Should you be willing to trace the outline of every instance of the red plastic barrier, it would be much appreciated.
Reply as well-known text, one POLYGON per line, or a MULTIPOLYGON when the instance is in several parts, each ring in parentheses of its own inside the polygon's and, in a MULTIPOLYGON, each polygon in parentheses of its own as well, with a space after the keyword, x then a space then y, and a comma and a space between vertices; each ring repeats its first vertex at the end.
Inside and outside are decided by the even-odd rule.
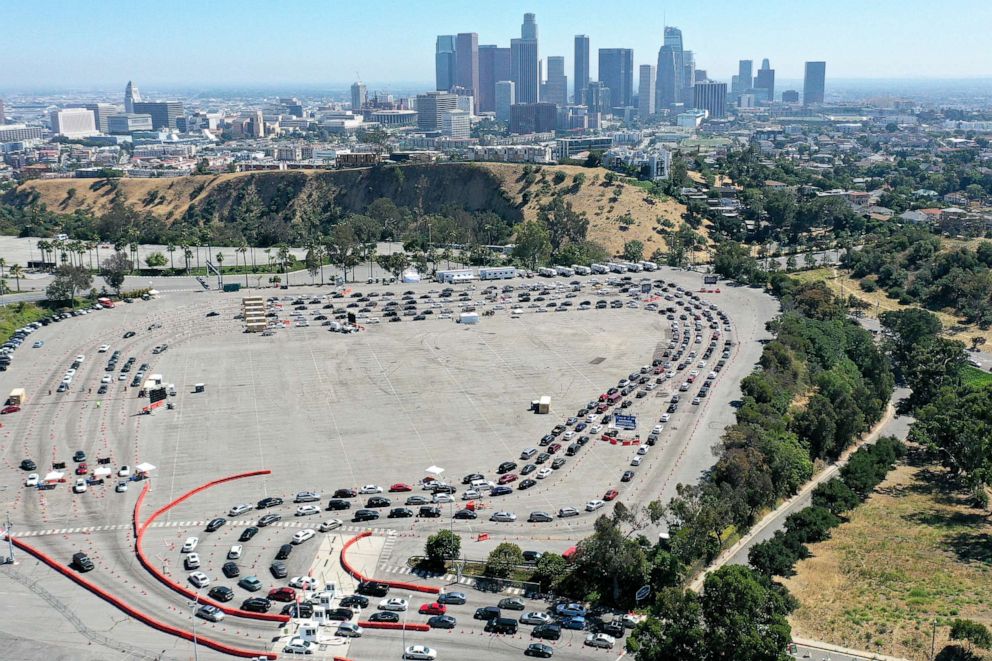
POLYGON ((135 538, 135 553, 141 565, 158 580, 170 589, 181 594, 188 599, 195 599, 202 603, 215 606, 226 614, 232 616, 271 622, 284 623, 290 621, 290 616, 276 613, 258 613, 241 610, 213 600, 192 590, 168 577, 147 559, 143 550, 143 536, 155 518, 194 495, 213 486, 241 478, 269 474, 268 469, 230 476, 208 483, 190 491, 164 506, 151 515, 147 521, 139 526, 141 506, 150 487, 150 483, 146 483, 136 502, 133 517, 133 525, 136 531, 135 538))
MULTIPOLYGON (((374 579, 367 577, 353 567, 347 559, 346 554, 347 549, 359 540, 371 535, 371 531, 364 531, 350 539, 343 545, 340 557, 342 566, 351 576, 360 581, 368 581, 374 579)), ((440 588, 413 583, 385 580, 379 581, 393 588, 413 591, 432 594, 437 594, 441 592, 440 588)))
POLYGON ((416 631, 430 631, 429 625, 421 623, 397 623, 383 622, 359 621, 358 625, 364 628, 377 629, 399 630, 416 631))
MULTIPOLYGON (((162 632, 191 641, 195 639, 192 632, 162 622, 128 604, 121 599, 107 592, 87 579, 38 550, 21 541, 15 536, 12 541, 15 546, 36 558, 132 617, 162 632)), ((223 653, 245 658, 262 657, 275 660, 278 656, 270 651, 258 651, 235 647, 198 634, 194 636, 197 643, 223 653)))

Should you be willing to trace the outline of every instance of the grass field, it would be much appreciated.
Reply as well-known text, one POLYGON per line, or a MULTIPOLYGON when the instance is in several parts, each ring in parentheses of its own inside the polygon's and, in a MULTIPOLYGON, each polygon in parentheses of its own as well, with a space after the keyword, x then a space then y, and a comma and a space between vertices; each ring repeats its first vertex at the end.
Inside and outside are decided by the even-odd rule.
POLYGON ((962 379, 966 384, 974 386, 984 386, 992 383, 992 374, 970 366, 966 366, 962 372, 962 379))
POLYGON ((834 530, 831 540, 810 546, 814 556, 797 564, 797 575, 784 582, 801 604, 791 618, 795 635, 920 661, 929 658, 932 623, 937 622, 936 636, 938 652, 949 642, 947 621, 960 617, 992 625, 992 525, 986 512, 970 507, 966 495, 948 482, 943 468, 914 464, 897 466, 866 503, 852 511, 850 520, 834 530))
POLYGON ((23 302, 0 307, 0 343, 6 342, 18 328, 49 315, 49 311, 33 303, 27 302, 23 302))

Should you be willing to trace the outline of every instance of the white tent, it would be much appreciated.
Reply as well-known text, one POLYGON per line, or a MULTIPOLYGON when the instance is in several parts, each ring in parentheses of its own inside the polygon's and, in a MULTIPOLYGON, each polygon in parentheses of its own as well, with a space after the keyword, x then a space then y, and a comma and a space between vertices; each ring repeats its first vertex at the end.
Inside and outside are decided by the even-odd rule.
POLYGON ((435 465, 433 465, 424 470, 425 472, 436 477, 440 477, 442 473, 446 470, 442 468, 435 465))
POLYGON ((134 468, 139 472, 146 473, 156 469, 156 467, 149 463, 141 463, 134 468))
POLYGON ((59 481, 63 479, 65 474, 64 472, 56 471, 52 471, 45 475, 44 481, 49 482, 55 482, 59 481))
POLYGON ((409 268, 402 272, 401 279, 402 283, 416 283, 421 281, 421 276, 417 270, 413 268, 409 268))
POLYGON ((110 475, 112 471, 106 467, 99 467, 93 471, 96 477, 105 477, 110 475))

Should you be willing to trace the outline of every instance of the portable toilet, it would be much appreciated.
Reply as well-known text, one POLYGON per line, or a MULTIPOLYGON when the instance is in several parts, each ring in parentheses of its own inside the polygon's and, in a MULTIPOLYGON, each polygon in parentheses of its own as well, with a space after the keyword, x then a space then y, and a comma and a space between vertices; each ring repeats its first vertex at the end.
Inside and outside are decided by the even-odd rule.
POLYGON ((205 390, 205 384, 201 383, 197 383, 194 387, 194 392, 197 393, 203 393, 205 390))

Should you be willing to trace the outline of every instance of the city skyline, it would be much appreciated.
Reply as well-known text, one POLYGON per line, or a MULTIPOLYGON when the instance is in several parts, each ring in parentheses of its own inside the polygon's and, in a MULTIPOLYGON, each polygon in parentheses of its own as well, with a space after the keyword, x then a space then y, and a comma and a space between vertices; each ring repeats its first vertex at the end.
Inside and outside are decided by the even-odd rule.
MULTIPOLYGON (((681 28, 698 64, 712 79, 729 82, 740 60, 772 59, 779 79, 802 79, 805 61, 828 61, 831 79, 965 79, 992 76, 992 60, 952 55, 968 43, 981 43, 981 26, 992 20, 992 5, 969 0, 950 0, 937 12, 921 0, 900 3, 898 31, 886 20, 890 11, 847 0, 831 4, 831 11, 775 0, 745 8, 720 0, 698 7, 661 8, 641 0, 630 0, 608 10, 622 15, 604 21, 601 4, 576 0, 567 11, 533 2, 506 1, 492 12, 455 2, 441 1, 432 6, 429 18, 414 5, 393 5, 385 12, 356 6, 343 16, 334 6, 306 5, 306 21, 298 11, 267 11, 265 21, 253 20, 252 6, 262 12, 271 3, 222 1, 196 6, 195 20, 169 21, 150 7, 126 5, 118 0, 83 6, 61 0, 46 4, 44 15, 36 3, 14 0, 4 7, 11 26, 20 26, 6 36, 4 89, 32 89, 58 87, 90 88, 133 79, 146 86, 195 85, 342 85, 361 79, 371 86, 390 84, 430 85, 434 78, 435 40, 439 34, 478 33, 478 43, 510 47, 510 39, 519 37, 523 13, 534 12, 540 29, 540 58, 564 56, 566 71, 573 72, 575 34, 589 34, 591 54, 608 47, 633 49, 635 69, 644 64, 656 64, 665 24, 681 28), (92 34, 109 34, 106 43, 94 44, 92 34), (955 67, 948 71, 949 53, 955 67), (860 20, 849 20, 855 10, 860 20)), ((600 78, 595 55, 590 62, 590 81, 600 78)))

